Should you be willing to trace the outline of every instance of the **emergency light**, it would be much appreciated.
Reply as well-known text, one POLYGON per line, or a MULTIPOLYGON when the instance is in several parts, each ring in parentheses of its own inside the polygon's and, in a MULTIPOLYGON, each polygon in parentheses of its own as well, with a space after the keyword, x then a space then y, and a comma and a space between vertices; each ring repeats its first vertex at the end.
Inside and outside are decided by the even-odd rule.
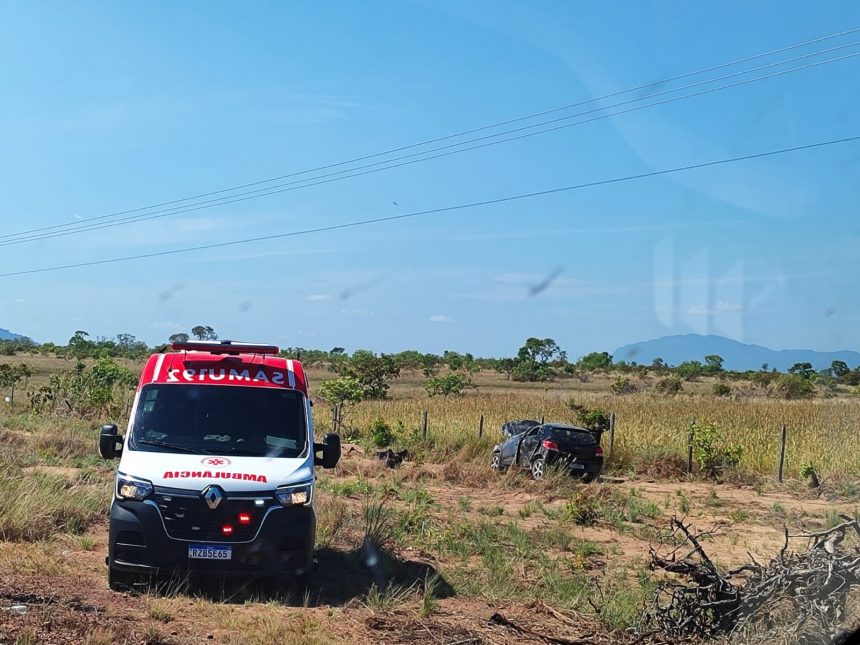
POLYGON ((210 341, 200 341, 171 342, 171 349, 179 351, 198 351, 207 352, 215 354, 236 354, 245 353, 267 355, 277 355, 280 351, 278 346, 262 344, 235 342, 230 340, 210 341))

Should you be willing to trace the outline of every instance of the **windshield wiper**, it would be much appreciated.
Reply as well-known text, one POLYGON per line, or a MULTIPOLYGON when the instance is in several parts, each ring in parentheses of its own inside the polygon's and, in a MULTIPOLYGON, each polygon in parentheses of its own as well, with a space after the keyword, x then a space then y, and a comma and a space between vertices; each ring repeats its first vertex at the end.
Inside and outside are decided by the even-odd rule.
POLYGON ((159 447, 166 448, 183 452, 202 454, 208 454, 208 452, 204 450, 162 441, 139 439, 134 442, 137 444, 149 445, 159 447))

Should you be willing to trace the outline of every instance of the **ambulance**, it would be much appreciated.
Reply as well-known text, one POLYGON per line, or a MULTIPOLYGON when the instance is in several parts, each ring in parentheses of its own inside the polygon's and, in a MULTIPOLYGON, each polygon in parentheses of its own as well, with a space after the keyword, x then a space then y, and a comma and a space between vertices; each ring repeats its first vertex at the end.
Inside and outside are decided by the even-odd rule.
POLYGON ((307 379, 300 362, 279 357, 279 347, 228 341, 173 342, 171 351, 150 356, 141 374, 125 435, 119 435, 116 424, 101 427, 98 450, 103 459, 119 459, 111 507, 107 564, 109 587, 115 590, 129 589, 162 576, 204 576, 265 578, 286 584, 308 585, 313 568, 316 522, 314 467, 335 468, 342 450, 337 434, 327 434, 323 443, 315 443, 307 379))

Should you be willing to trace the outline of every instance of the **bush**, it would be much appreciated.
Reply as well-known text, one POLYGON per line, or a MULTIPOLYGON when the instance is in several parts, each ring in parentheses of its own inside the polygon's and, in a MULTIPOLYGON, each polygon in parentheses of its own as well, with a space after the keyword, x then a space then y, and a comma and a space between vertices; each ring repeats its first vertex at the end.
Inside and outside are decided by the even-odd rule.
POLYGON ((771 386, 770 391, 773 396, 777 396, 789 400, 814 398, 815 388, 813 384, 810 380, 795 374, 784 374, 779 376, 771 386))
POLYGON ((471 377, 458 374, 449 374, 444 376, 430 378, 425 384, 426 389, 430 397, 441 395, 445 397, 462 395, 466 389, 476 387, 472 382, 471 377))
POLYGON ((378 417, 371 425, 370 430, 370 438, 374 446, 382 448, 391 444, 394 438, 394 436, 390 426, 385 421, 378 417))
POLYGON ((610 424, 610 414, 601 408, 589 408, 572 400, 566 405, 575 413, 577 422, 587 429, 593 432, 604 432, 609 430, 610 424))
POLYGON ((692 434, 693 455, 701 473, 712 478, 718 477, 728 469, 735 468, 739 463, 742 453, 742 447, 726 443, 715 424, 710 422, 697 423, 693 422, 689 429, 692 434))
POLYGON ((631 382, 629 378, 620 375, 610 386, 610 390, 617 395, 631 394, 637 392, 637 387, 633 384, 631 382))
POLYGON ((727 384, 723 382, 717 382, 712 386, 712 391, 715 396, 724 397, 732 395, 732 388, 727 384))
POLYGON ((27 394, 31 407, 38 412, 52 411, 57 404, 64 403, 67 411, 82 417, 121 417, 127 412, 126 408, 131 392, 137 381, 135 374, 129 369, 116 363, 110 357, 101 357, 90 369, 79 360, 73 369, 50 377, 49 384, 27 394))
POLYGON ((373 352, 366 350, 357 350, 347 361, 336 366, 342 376, 349 377, 355 380, 360 385, 364 399, 379 400, 387 398, 388 390, 390 386, 390 380, 399 376, 400 369, 393 356, 384 354, 378 356, 373 352))
POLYGON ((672 396, 682 392, 684 388, 681 379, 677 376, 670 376, 660 380, 656 385, 656 389, 663 394, 667 396, 672 396))

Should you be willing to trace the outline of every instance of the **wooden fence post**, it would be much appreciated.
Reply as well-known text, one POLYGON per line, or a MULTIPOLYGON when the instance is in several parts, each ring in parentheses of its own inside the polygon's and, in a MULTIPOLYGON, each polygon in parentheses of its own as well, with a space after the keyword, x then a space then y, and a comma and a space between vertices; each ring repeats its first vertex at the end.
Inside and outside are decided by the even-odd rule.
POLYGON ((687 461, 687 473, 688 475, 692 474, 693 466, 693 432, 691 429, 688 434, 687 461))
POLYGON ((541 419, 540 423, 542 426, 545 422, 545 416, 542 416, 541 419))
POLYGON ((787 432, 787 428, 785 424, 782 424, 781 439, 779 458, 778 467, 778 482, 781 483, 783 482, 783 476, 785 456, 787 432))
POLYGON ((611 456, 614 446, 615 438, 616 420, 616 416, 614 412, 610 413, 609 436, 609 455, 611 456))
POLYGON ((424 409, 423 413, 422 430, 422 438, 426 441, 428 430, 428 411, 424 409))
POLYGON ((483 434, 484 422, 484 416, 482 413, 479 420, 478 437, 481 438, 483 434))

